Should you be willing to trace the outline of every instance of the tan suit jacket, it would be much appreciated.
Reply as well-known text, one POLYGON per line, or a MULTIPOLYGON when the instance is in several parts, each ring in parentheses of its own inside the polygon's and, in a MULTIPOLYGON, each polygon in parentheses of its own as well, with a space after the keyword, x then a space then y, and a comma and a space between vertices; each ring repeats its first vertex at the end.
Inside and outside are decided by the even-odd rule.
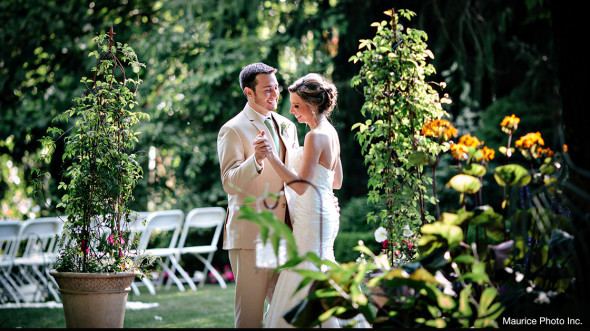
MULTIPOLYGON (((247 103, 243 110, 233 118, 223 125, 219 132, 217 143, 223 188, 228 195, 228 210, 224 230, 223 249, 255 249, 254 242, 259 231, 257 225, 246 220, 240 219, 239 207, 243 205, 246 198, 250 196, 261 197, 265 191, 276 194, 284 187, 284 183, 267 161, 260 174, 256 171, 253 141, 260 132, 266 131, 265 135, 271 137, 270 133, 258 114, 247 103)), ((276 128, 280 138, 282 154, 280 155, 288 168, 289 153, 299 147, 296 126, 286 118, 273 111, 271 115, 276 124, 276 128)), ((272 210, 278 219, 284 221, 287 205, 285 198, 289 201, 293 198, 294 191, 287 189, 284 196, 280 197, 278 207, 272 210)), ((270 204, 274 203, 273 199, 267 199, 270 204)), ((260 208, 265 209, 265 205, 261 204, 260 208)))

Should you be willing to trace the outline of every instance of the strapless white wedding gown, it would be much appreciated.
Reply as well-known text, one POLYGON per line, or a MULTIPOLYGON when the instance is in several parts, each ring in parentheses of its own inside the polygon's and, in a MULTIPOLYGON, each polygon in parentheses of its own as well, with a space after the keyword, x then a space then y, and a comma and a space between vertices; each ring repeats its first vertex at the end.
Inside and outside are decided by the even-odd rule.
MULTIPOLYGON (((304 194, 295 198, 291 212, 294 235, 300 256, 310 251, 315 253, 322 258, 335 262, 333 246, 339 227, 339 215, 334 202, 332 186, 334 179, 334 172, 318 164, 311 182, 319 190, 309 187, 304 194), (322 233, 320 238, 320 214, 322 225, 322 233)), ((271 302, 265 315, 263 326, 267 328, 292 328, 293 326, 287 323, 282 315, 304 299, 309 291, 309 284, 294 295, 293 294, 303 278, 300 275, 287 269, 280 272, 271 302)), ((299 171, 303 148, 301 146, 290 158, 290 165, 295 171, 299 171)), ((337 328, 349 323, 335 318, 331 318, 321 324, 321 328, 337 328)), ((297 269, 307 269, 318 270, 315 266, 307 261, 296 266, 297 269)), ((361 319, 361 323, 357 323, 356 327, 370 327, 362 315, 356 315, 361 319)))

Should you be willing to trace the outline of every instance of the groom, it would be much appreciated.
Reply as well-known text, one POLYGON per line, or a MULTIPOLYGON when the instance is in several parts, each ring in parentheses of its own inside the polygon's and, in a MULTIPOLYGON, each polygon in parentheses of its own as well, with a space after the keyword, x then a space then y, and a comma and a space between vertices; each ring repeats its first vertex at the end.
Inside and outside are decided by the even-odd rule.
MULTIPOLYGON (((275 150, 283 162, 288 161, 289 151, 299 147, 296 128, 291 121, 275 112, 279 97, 279 86, 275 74, 277 70, 263 63, 254 63, 244 67, 240 73, 240 86, 248 100, 242 111, 223 125, 218 134, 217 145, 223 187, 228 196, 228 211, 224 228, 223 249, 228 250, 231 267, 236 281, 235 306, 235 327, 260 328, 263 317, 265 299, 270 302, 278 274, 273 276, 271 271, 257 269, 255 265, 255 240, 259 231, 258 226, 249 221, 238 219, 240 215, 239 208, 248 196, 261 197, 265 192, 277 194, 285 184, 271 166, 264 167, 265 153, 255 149, 253 142, 257 135, 264 131, 266 136, 275 141, 275 150)), ((291 192, 285 191, 285 195, 280 197, 277 208, 271 210, 279 220, 290 222, 286 199, 290 199, 291 192)))

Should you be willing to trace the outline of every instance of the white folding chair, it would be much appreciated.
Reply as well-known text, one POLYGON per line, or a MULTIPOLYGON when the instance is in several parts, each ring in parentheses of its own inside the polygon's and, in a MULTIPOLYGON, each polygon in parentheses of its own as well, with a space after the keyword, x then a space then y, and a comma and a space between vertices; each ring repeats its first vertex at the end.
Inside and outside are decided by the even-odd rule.
POLYGON ((8 297, 12 298, 19 305, 22 299, 18 292, 18 284, 13 278, 11 274, 14 261, 18 248, 18 237, 23 221, 13 220, 2 220, 0 223, 0 286, 2 290, 0 293, 0 302, 4 304, 7 300, 7 296, 3 295, 4 291, 8 292, 8 297))
POLYGON ((48 273, 57 257, 59 246, 59 241, 57 237, 61 232, 63 228, 63 221, 58 217, 46 217, 24 221, 19 234, 19 244, 22 248, 22 252, 18 253, 14 260, 14 265, 18 270, 19 274, 22 278, 21 285, 34 285, 35 292, 25 301, 36 301, 42 287, 46 288, 56 301, 61 302, 60 297, 57 291, 57 285, 54 280, 48 273))
POLYGON ((227 288, 226 283, 219 273, 211 264, 212 259, 217 249, 218 242, 223 228, 226 213, 224 208, 220 207, 204 207, 192 209, 187 215, 185 219, 182 233, 178 245, 178 251, 179 255, 186 254, 191 254, 198 258, 205 266, 203 272, 205 276, 200 281, 199 286, 203 286, 207 275, 207 269, 214 276, 222 288, 227 288), (190 231, 198 229, 214 229, 213 235, 210 243, 202 245, 188 245, 186 240, 190 231))
MULTIPOLYGON (((135 211, 131 213, 131 223, 129 226, 130 233, 127 242, 131 243, 132 242, 137 239, 138 241, 142 234, 147 228, 146 223, 148 217, 151 213, 146 211, 140 212, 135 211)), ((150 280, 148 280, 146 275, 145 277, 141 277, 141 281, 147 288, 151 295, 156 295, 155 288, 150 280)), ((138 289, 137 285, 139 282, 135 281, 131 284, 131 288, 135 295, 140 295, 139 287, 138 289)), ((140 253, 138 249, 130 253, 137 254, 141 254, 146 252, 141 252, 140 253)))
MULTIPOLYGON (((182 277, 186 280, 192 290, 196 292, 196 287, 188 275, 180 265, 176 257, 178 240, 184 219, 184 213, 180 210, 168 210, 164 211, 159 211, 150 213, 147 219, 146 228, 139 239, 138 251, 160 257, 165 260, 158 260, 157 262, 163 269, 159 278, 158 288, 162 285, 163 273, 166 272, 169 278, 173 280, 180 290, 184 293, 185 289, 182 283, 176 275, 174 271, 178 271, 182 277), (150 246, 150 240, 154 234, 163 239, 168 238, 164 233, 172 233, 167 241, 168 245, 162 248, 150 246), (172 270, 167 264, 172 263, 172 270)), ((144 278, 144 283, 151 283, 150 279, 144 278)))

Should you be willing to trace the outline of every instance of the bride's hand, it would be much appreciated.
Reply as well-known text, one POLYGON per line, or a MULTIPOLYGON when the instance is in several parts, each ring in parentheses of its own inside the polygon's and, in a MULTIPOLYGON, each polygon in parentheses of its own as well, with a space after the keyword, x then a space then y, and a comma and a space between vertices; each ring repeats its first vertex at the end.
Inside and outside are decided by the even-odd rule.
POLYGON ((254 148, 255 149, 254 154, 255 158, 259 165, 262 165, 262 162, 267 156, 272 155, 272 146, 266 136, 264 130, 258 135, 257 135, 253 142, 254 148))

